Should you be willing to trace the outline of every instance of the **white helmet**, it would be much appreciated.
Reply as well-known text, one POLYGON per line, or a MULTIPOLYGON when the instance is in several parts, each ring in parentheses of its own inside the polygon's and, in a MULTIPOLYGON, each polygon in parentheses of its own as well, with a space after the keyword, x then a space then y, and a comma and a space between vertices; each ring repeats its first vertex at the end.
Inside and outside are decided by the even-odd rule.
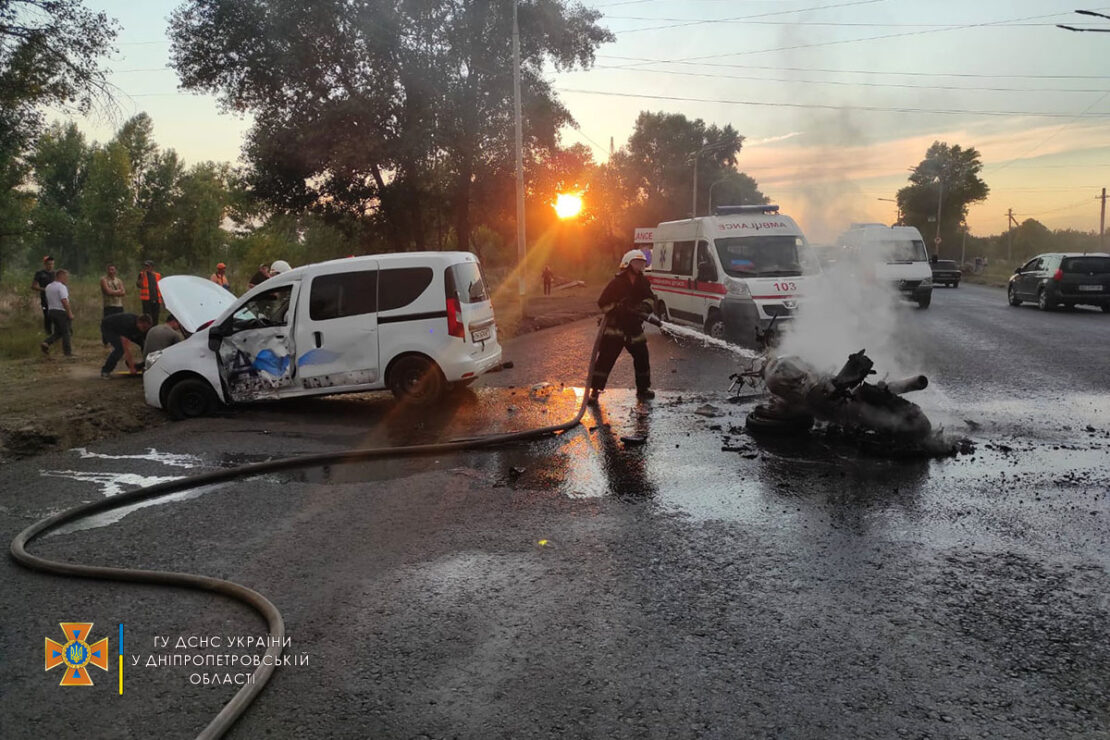
POLYGON ((643 260, 646 264, 647 258, 643 251, 638 249, 634 249, 625 253, 620 262, 620 269, 626 269, 633 260, 643 260))
POLYGON ((283 260, 279 260, 272 263, 270 269, 272 275, 278 275, 289 271, 292 269, 288 262, 283 260))

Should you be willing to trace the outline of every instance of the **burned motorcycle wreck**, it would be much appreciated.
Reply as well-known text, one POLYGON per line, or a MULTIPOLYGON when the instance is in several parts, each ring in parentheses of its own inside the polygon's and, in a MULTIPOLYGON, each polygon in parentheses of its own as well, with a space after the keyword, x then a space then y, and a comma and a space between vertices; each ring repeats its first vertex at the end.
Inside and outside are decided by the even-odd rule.
POLYGON ((825 373, 796 356, 773 357, 763 366, 762 375, 770 400, 757 406, 747 417, 747 427, 751 433, 805 433, 818 420, 851 433, 908 445, 920 443, 930 436, 932 425, 922 410, 915 404, 903 398, 901 394, 925 388, 928 382, 924 374, 896 381, 866 382, 867 377, 875 373, 872 360, 862 350, 850 355, 848 361, 836 375, 825 373))

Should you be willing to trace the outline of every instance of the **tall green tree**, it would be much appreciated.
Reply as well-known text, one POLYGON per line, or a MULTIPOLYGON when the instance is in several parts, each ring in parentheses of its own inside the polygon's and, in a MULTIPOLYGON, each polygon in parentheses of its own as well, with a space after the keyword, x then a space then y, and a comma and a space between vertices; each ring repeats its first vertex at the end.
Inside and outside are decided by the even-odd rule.
POLYGON ((942 241, 936 252, 957 255, 959 225, 966 220, 969 205, 986 199, 990 189, 979 176, 983 166, 976 148, 966 148, 937 141, 929 147, 924 158, 913 170, 909 178, 911 184, 897 191, 897 199, 904 224, 917 227, 928 241, 939 235, 942 241), (936 220, 939 202, 941 212, 939 225, 936 220), (949 252, 942 252, 944 245, 949 245, 949 252))
MULTIPOLYGON (((429 241, 427 212, 449 207, 457 245, 469 245, 475 191, 511 167, 512 117, 511 3, 482 0, 324 0, 310 4, 289 0, 188 0, 172 17, 173 64, 187 89, 217 92, 227 108, 253 112, 256 122, 245 147, 252 190, 277 208, 293 214, 304 210, 374 218, 397 248, 424 247, 429 241)), ((534 0, 519 5, 526 140, 530 150, 553 147, 558 129, 573 120, 542 75, 546 62, 563 69, 592 64, 596 47, 614 37, 597 24, 600 12, 561 0, 534 0)))
POLYGON ((715 202, 767 203, 767 198, 759 191, 755 180, 735 170, 744 138, 730 125, 708 125, 700 119, 690 120, 681 114, 640 112, 628 144, 611 158, 620 191, 628 207, 629 220, 641 226, 690 216, 693 203, 693 188, 697 188, 698 215, 707 214, 709 189, 713 186, 715 202), (697 183, 693 181, 695 158, 697 162, 697 183))
POLYGON ((78 239, 82 220, 82 196, 93 152, 75 123, 53 124, 40 136, 29 160, 36 193, 36 202, 31 217, 34 227, 34 242, 43 253, 49 253, 57 259, 58 266, 73 267, 75 260, 83 259, 78 239))
POLYGON ((80 247, 70 258, 71 266, 78 270, 90 268, 97 272, 105 263, 136 264, 139 260, 138 227, 142 214, 134 202, 131 165, 127 148, 116 140, 94 151, 89 162, 88 173, 80 198, 80 247))
POLYGON ((86 113, 96 102, 110 100, 102 58, 111 51, 118 25, 105 14, 88 11, 80 0, 0 0, 0 239, 29 238, 26 216, 12 216, 26 211, 28 196, 20 190, 26 182, 33 146, 43 127, 42 108, 46 106, 86 113))

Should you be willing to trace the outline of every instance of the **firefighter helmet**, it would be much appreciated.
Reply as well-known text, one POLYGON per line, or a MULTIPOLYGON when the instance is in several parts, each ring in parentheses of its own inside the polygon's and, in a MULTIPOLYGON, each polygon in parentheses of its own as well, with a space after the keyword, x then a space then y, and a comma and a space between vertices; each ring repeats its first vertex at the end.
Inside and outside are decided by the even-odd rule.
POLYGON ((620 269, 624 269, 628 267, 633 260, 643 260, 646 264, 647 258, 643 251, 638 249, 634 249, 625 253, 620 262, 620 269))
POLYGON ((272 274, 276 275, 287 272, 291 269, 289 263, 283 260, 278 260, 273 262, 270 268, 272 274))

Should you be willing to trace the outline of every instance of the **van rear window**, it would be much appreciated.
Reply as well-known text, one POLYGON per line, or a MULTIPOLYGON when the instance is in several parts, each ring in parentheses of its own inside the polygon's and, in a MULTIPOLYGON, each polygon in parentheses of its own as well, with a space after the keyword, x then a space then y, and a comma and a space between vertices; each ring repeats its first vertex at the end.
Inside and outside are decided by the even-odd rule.
POLYGON ((736 278, 798 276, 816 272, 818 268, 804 240, 800 237, 781 235, 717 238, 714 243, 723 268, 728 275, 736 278))
POLYGON ((1085 257, 1076 257, 1066 258, 1062 261, 1061 269, 1064 273, 1085 274, 1106 274, 1110 273, 1110 257, 1089 256, 1085 257))
POLYGON ((433 270, 429 267, 410 267, 402 268, 385 269, 380 271, 379 286, 379 311, 386 311, 404 307, 415 301, 428 287, 431 283, 433 278, 433 270))
POLYGON ((461 303, 479 303, 489 300, 487 289, 481 269, 477 262, 465 262, 453 265, 446 270, 446 289, 448 297, 457 297, 461 303))

